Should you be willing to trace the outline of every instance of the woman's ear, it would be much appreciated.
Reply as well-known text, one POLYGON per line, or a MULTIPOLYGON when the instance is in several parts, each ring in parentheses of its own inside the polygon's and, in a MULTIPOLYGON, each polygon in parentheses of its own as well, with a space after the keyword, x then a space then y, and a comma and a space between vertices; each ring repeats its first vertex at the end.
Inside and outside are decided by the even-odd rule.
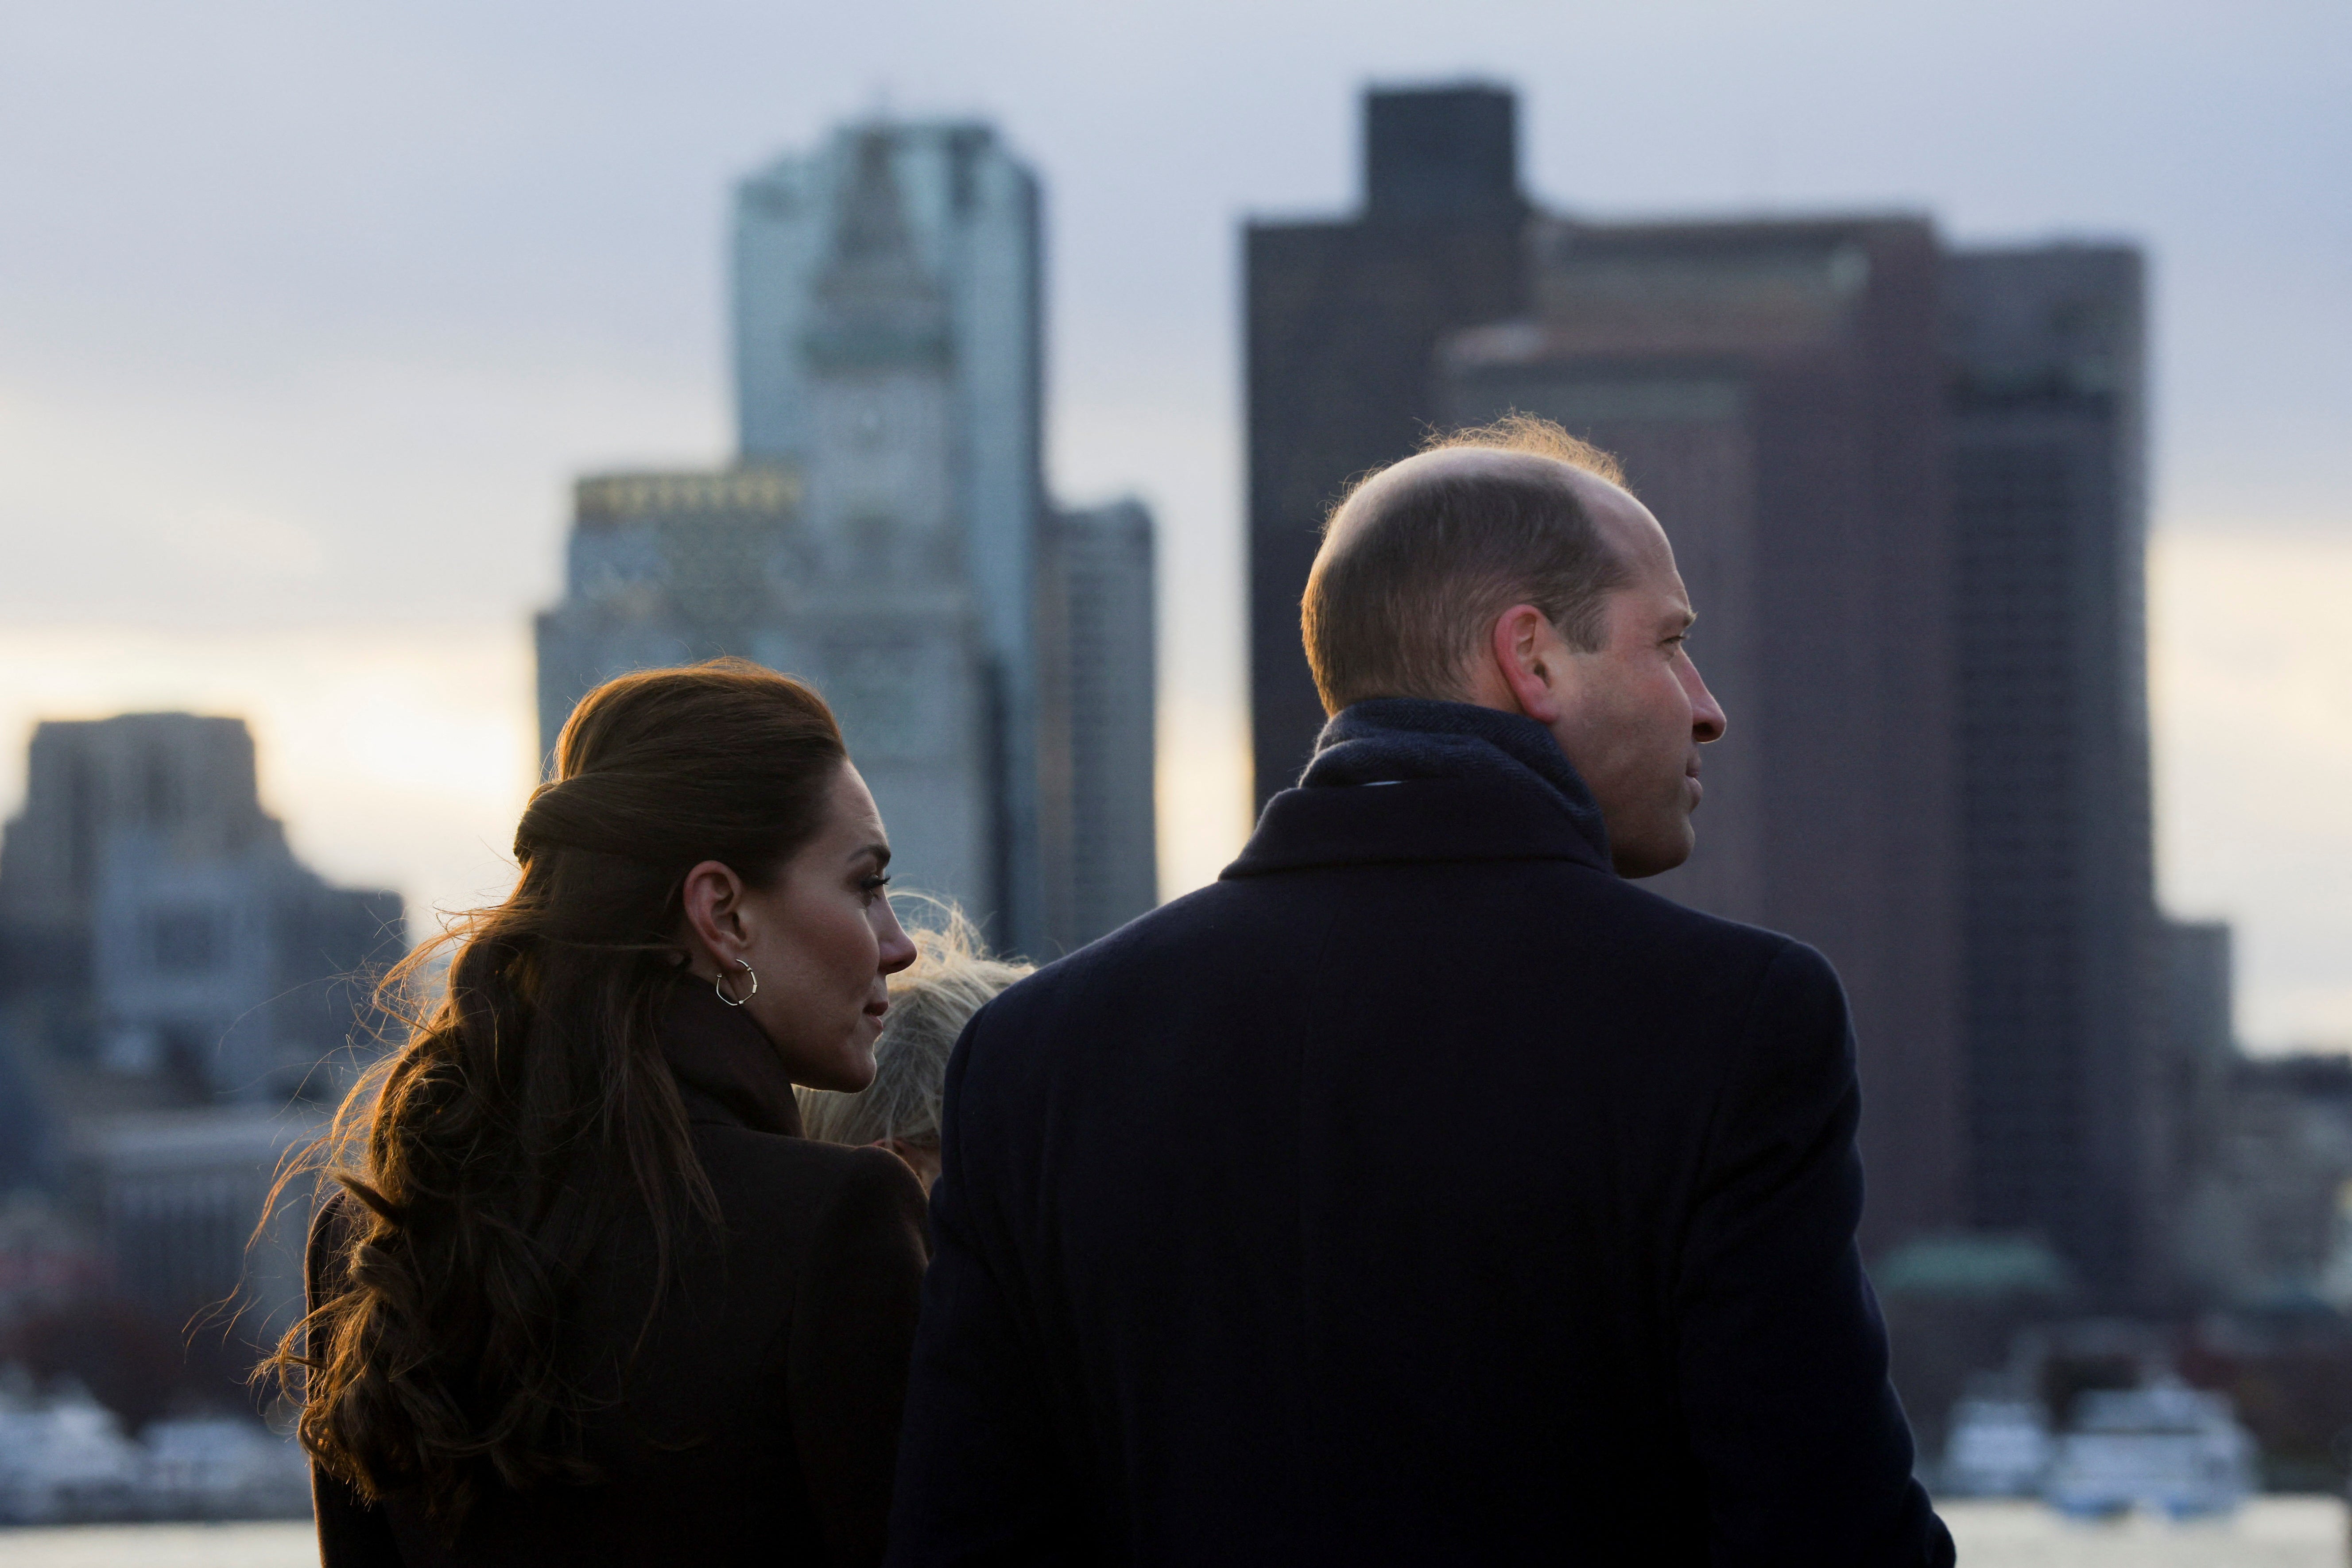
POLYGON ((732 972, 751 942, 743 919, 744 884, 732 868, 714 859, 698 863, 687 873, 680 893, 689 937, 689 967, 701 977, 732 972))

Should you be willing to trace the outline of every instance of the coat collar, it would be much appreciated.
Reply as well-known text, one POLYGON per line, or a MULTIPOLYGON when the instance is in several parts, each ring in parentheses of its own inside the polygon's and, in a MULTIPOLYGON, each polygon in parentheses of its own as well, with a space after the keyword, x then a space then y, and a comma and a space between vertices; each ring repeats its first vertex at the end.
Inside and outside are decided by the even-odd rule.
POLYGON ((1526 717, 1454 702, 1385 698, 1352 705, 1328 724, 1298 786, 1273 797, 1243 855, 1222 874, 1232 879, 1312 866, 1421 861, 1559 859, 1609 870, 1606 832, 1596 802, 1548 731, 1526 717))
POLYGON ((793 1084, 772 1042, 745 1012, 720 1003, 709 984, 687 977, 674 984, 662 1004, 657 1036, 691 1121, 746 1127, 755 1131, 794 1137, 803 1135, 793 1084))

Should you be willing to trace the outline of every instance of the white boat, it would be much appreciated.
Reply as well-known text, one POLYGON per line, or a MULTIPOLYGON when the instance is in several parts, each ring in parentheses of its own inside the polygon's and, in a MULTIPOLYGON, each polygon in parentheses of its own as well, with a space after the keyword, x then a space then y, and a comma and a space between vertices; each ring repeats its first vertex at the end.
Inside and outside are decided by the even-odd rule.
POLYGON ((115 1416, 77 1386, 67 1386, 41 1404, 0 1389, 0 1526, 73 1523, 153 1519, 251 1519, 302 1517, 310 1508, 308 1464, 299 1446, 247 1416, 190 1416, 150 1423, 142 1442, 125 1436, 115 1416))
POLYGON ((2106 1516, 2138 1507, 2179 1517, 2232 1511, 2254 1488, 2255 1447, 2250 1435, 2236 1422, 2227 1396, 2192 1389, 2175 1377, 2165 1375, 2138 1389, 2086 1392, 2078 1397, 2073 1426, 2058 1439, 2043 1492, 2052 1506, 2075 1516, 2106 1516))
POLYGON ((145 1432, 144 1507, 156 1517, 184 1519, 253 1519, 301 1516, 310 1508, 309 1462, 299 1446, 247 1417, 213 1416, 156 1422, 145 1432))
POLYGON ((45 1406, 29 1407, 13 1400, 0 1406, 0 1523, 35 1524, 123 1516, 131 1506, 141 1478, 141 1450, 122 1436, 114 1416, 76 1386, 45 1406))
POLYGON ((1941 1490, 1950 1495, 1976 1497, 2031 1497, 2040 1495, 2055 1449, 2046 1413, 2038 1402, 2020 1399, 1976 1396, 1960 1399, 1953 1407, 1940 1476, 1941 1490))

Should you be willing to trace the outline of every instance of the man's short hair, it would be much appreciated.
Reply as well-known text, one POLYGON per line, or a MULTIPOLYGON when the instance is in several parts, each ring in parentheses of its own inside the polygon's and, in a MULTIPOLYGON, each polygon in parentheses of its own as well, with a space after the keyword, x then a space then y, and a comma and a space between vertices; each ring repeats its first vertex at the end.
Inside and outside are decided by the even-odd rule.
POLYGON ((1331 510, 1301 605, 1307 655, 1327 711, 1376 697, 1454 698, 1494 617, 1516 603, 1535 605, 1572 647, 1594 648, 1602 642, 1606 596, 1628 580, 1627 567, 1596 529, 1572 482, 1556 465, 1566 465, 1622 487, 1623 469, 1613 457, 1548 420, 1515 413, 1490 424, 1431 437, 1422 452, 1481 447, 1549 460, 1406 479, 1370 501, 1370 514, 1349 516, 1344 535, 1334 527, 1384 467, 1359 477, 1331 510))

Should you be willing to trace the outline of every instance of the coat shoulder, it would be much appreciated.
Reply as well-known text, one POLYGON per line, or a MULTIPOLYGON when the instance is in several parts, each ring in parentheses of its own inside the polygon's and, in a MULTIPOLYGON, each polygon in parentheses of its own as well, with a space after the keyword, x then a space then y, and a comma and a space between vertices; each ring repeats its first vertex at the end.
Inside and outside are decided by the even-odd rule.
POLYGON ((1586 893, 1613 918, 1654 934, 1662 951, 1687 952, 1692 962, 1734 954, 1763 964, 1781 961, 1827 970, 1829 962, 1815 949, 1789 934, 1696 909, 1623 878, 1593 876, 1590 879, 1602 885, 1586 893))
POLYGON ((1786 934, 1696 910, 1608 872, 1564 860, 1526 860, 1308 868, 1222 880, 1178 899, 1024 979, 988 1005, 968 1035, 1032 1041, 1055 1035, 1065 1024, 1164 1006, 1189 1013, 1203 988, 1359 985, 1379 994, 1425 973, 1425 961, 1439 953, 1446 969, 1496 963, 1507 989, 1582 991, 1591 985, 1650 992, 1704 991, 1727 1006, 1758 994, 1768 973, 1809 989, 1838 986, 1833 970, 1819 952, 1786 934))
POLYGON ((911 1207, 919 1212, 924 1200, 919 1181, 905 1163, 885 1149, 845 1146, 736 1126, 697 1124, 694 1140, 722 1207, 735 1226, 774 1223, 807 1225, 824 1209, 840 1204, 911 1207))

